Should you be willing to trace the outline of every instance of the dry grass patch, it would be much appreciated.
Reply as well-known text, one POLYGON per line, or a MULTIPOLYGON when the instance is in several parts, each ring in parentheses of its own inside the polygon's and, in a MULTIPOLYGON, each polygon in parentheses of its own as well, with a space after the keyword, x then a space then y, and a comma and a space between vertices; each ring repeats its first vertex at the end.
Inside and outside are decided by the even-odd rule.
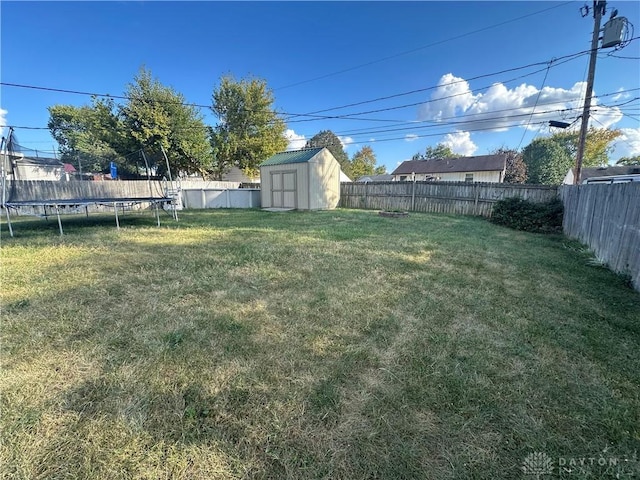
MULTIPOLYGON (((184 211, 179 222, 156 228, 152 218, 123 220, 134 227, 115 231, 110 220, 67 221, 62 239, 33 222, 18 222, 16 239, 2 238, 2 272, 2 435, 0 471, 4 478, 170 478, 178 479, 243 478, 314 479, 399 478, 470 479, 522 478, 522 460, 532 451, 544 452, 554 459, 602 455, 629 460, 640 447, 640 296, 610 271, 589 265, 589 257, 566 238, 514 232, 474 218, 416 214, 398 221, 365 210, 282 214, 253 211, 184 211)), ((602 478, 603 471, 581 471, 582 478, 602 478)))

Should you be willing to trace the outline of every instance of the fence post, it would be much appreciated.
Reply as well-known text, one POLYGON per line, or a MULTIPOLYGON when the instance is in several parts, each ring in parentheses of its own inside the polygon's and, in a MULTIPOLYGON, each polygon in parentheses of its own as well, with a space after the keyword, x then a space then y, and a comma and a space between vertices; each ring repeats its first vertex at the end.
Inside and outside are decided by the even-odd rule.
POLYGON ((365 187, 365 203, 364 207, 365 209, 369 209, 368 195, 368 191, 369 187, 368 188, 369 183, 367 182, 366 181, 364 185, 365 187))
POLYGON ((415 189, 416 183, 415 174, 413 174, 412 187, 411 209, 411 211, 415 211, 415 189))
POLYGON ((477 210, 479 198, 480 191, 479 190, 479 186, 477 183, 475 186, 476 194, 475 193, 474 207, 474 216, 477 215, 477 210))

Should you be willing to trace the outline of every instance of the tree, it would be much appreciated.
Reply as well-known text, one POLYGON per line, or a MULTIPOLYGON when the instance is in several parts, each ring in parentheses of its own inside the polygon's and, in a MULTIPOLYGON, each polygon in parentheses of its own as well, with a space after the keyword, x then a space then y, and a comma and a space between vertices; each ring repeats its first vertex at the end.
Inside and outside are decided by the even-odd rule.
POLYGON ((627 166, 633 166, 640 165, 640 155, 637 155, 633 157, 623 157, 619 159, 616 163, 616 165, 627 166))
MULTIPOLYGON (((560 132, 543 139, 537 138, 523 150, 523 159, 527 166, 528 183, 557 184, 561 183, 569 169, 574 167, 577 154, 578 132, 560 132)), ((590 128, 587 133, 582 166, 587 167, 603 166, 608 164, 609 154, 614 147, 610 143, 622 133, 618 130, 611 130, 590 128)))
POLYGON ((454 153, 449 146, 439 143, 434 147, 428 146, 423 154, 419 153, 419 152, 413 155, 412 160, 420 160, 441 159, 456 158, 460 156, 454 153))
POLYGON ((354 180, 367 175, 382 174, 386 173, 386 169, 384 166, 376 167, 376 155, 370 146, 364 146, 359 151, 354 154, 350 163, 351 167, 351 173, 354 180))
POLYGON ((569 169, 573 167, 574 161, 570 154, 564 146, 550 137, 541 137, 534 140, 524 148, 522 155, 523 160, 526 165, 528 177, 527 183, 537 184, 556 185, 561 183, 569 169))
POLYGON ((78 107, 70 105, 55 105, 48 108, 50 116, 48 126, 52 136, 58 143, 62 161, 74 165, 79 170, 98 172, 104 171, 108 169, 110 162, 115 161, 128 170, 123 153, 122 134, 123 130, 122 123, 117 116, 113 100, 99 100, 93 96, 91 105, 78 107))
POLYGON ((506 164, 504 182, 507 183, 513 183, 524 184, 527 178, 527 167, 522 157, 522 154, 513 149, 509 149, 505 147, 501 147, 490 153, 496 155, 506 155, 506 164))
POLYGON ((274 154, 285 149, 288 142, 285 136, 286 125, 273 108, 274 98, 272 92, 267 86, 265 81, 260 79, 243 79, 237 82, 232 76, 225 76, 221 78, 219 86, 214 89, 212 100, 212 110, 220 122, 211 132, 211 143, 214 155, 211 170, 215 177, 219 178, 233 166, 238 166, 250 177, 256 176, 259 164, 274 154))
POLYGON ((49 108, 50 115, 49 126, 52 135, 57 141, 63 159, 87 171, 105 171, 113 160, 121 170, 130 173, 138 173, 140 163, 136 151, 143 148, 151 162, 151 167, 162 173, 167 170, 162 148, 166 152, 171 170, 177 172, 206 174, 211 162, 211 149, 208 139, 208 133, 202 117, 196 107, 187 105, 183 96, 172 89, 162 85, 143 67, 126 90, 127 102, 117 106, 112 99, 102 100, 93 97, 91 105, 79 107, 67 105, 56 105, 49 108))
MULTIPOLYGON (((609 159, 609 155, 612 151, 614 147, 611 142, 622 134, 620 130, 598 129, 590 126, 587 133, 583 158, 583 166, 588 167, 607 166, 609 159)), ((565 131, 556 133, 550 137, 556 142, 564 147, 572 158, 576 158, 577 154, 579 138, 579 133, 574 131, 565 131)))
POLYGON ((338 136, 336 136, 331 130, 322 130, 306 142, 305 148, 322 147, 328 148, 340 165, 343 172, 351 178, 355 178, 351 170, 351 164, 347 155, 338 136))
POLYGON ((187 104, 183 95, 164 85, 152 77, 151 72, 143 67, 134 78, 134 82, 128 85, 126 93, 128 100, 120 109, 120 114, 131 138, 129 143, 143 149, 159 174, 166 172, 164 154, 166 154, 170 168, 175 173, 198 173, 205 176, 210 168, 212 160, 212 155, 207 129, 202 116, 196 107, 187 104))

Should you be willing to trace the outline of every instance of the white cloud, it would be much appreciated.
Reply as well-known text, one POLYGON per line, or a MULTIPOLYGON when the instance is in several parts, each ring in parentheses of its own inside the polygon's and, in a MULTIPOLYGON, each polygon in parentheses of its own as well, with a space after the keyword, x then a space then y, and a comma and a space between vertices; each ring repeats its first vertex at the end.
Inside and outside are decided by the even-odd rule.
POLYGON ((354 142, 353 138, 348 136, 344 137, 342 137, 338 136, 343 148, 346 149, 354 142))
POLYGON ((7 125, 6 117, 8 113, 8 111, 7 110, 0 108, 0 128, 8 126, 7 125))
POLYGON ((374 138, 370 138, 369 141, 373 143, 374 142, 377 140, 374 138))
POLYGON ((414 134, 407 134, 405 137, 405 141, 410 142, 417 140, 419 139, 418 135, 414 134))
POLYGON ((468 132, 459 131, 452 134, 447 134, 441 143, 451 148, 453 152, 462 156, 471 156, 479 148, 473 142, 470 137, 470 133, 468 132))
POLYGON ((287 129, 285 132, 285 136, 289 142, 286 150, 298 150, 304 148, 306 143, 306 137, 303 135, 296 134, 293 129, 287 129))
POLYGON ((615 148, 615 158, 618 159, 624 157, 631 157, 640 155, 640 127, 636 128, 625 128, 621 129, 622 135, 615 140, 613 144, 615 148))
MULTIPOLYGON (((448 124, 459 131, 469 130, 474 131, 481 130, 504 131, 514 127, 521 127, 538 129, 550 120, 574 121, 581 114, 585 87, 585 82, 578 82, 568 89, 545 86, 542 90, 532 85, 523 84, 510 88, 501 83, 495 83, 483 92, 474 93, 466 80, 455 76, 449 73, 441 77, 438 88, 432 93, 428 101, 418 108, 418 121, 440 123, 444 126, 448 124)), ((592 117, 598 126, 607 128, 622 119, 622 112, 616 107, 606 107, 598 104, 598 98, 592 100, 592 117)), ((574 128, 579 128, 579 122, 575 122, 574 128)))

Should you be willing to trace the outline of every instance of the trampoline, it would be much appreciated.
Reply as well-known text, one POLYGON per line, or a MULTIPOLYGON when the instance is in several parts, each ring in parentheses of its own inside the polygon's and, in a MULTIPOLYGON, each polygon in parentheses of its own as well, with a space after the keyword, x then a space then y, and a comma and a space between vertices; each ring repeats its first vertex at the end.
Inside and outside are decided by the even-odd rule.
MULTIPOLYGON (((140 189, 129 190, 120 188, 107 188, 107 184, 100 185, 82 181, 43 181, 48 186, 38 189, 35 185, 39 181, 23 180, 17 179, 18 168, 24 158, 14 135, 13 128, 9 127, 8 138, 2 137, 0 144, 0 162, 1 200, 0 205, 5 211, 8 228, 11 237, 15 236, 11 219, 11 211, 18 215, 23 214, 46 218, 55 215, 57 219, 60 235, 64 234, 61 215, 84 212, 88 218, 90 206, 113 208, 116 227, 120 230, 119 208, 124 212, 148 203, 150 209, 154 211, 158 227, 160 226, 160 209, 169 206, 174 220, 178 220, 177 212, 180 199, 180 186, 175 187, 171 174, 169 162, 163 147, 159 145, 165 158, 170 181, 163 180, 163 186, 154 188, 149 174, 147 179, 148 191, 141 195, 140 189), (7 188, 9 174, 11 178, 11 188, 7 188), (16 186, 17 182, 22 182, 22 188, 16 186)), ((140 150, 145 160, 148 173, 149 168, 144 151, 140 150)), ((58 163, 63 164, 56 160, 52 164, 58 163)))
MULTIPOLYGON (((42 207, 42 213, 26 213, 30 215, 47 218, 55 215, 57 219, 60 235, 64 234, 61 217, 64 213, 80 213, 84 208, 84 213, 88 216, 90 206, 104 206, 113 208, 116 228, 120 230, 120 223, 118 209, 120 208, 124 211, 134 206, 148 203, 155 214, 158 227, 160 226, 160 206, 164 210, 165 205, 175 207, 175 197, 160 197, 108 198, 74 199, 30 200, 20 201, 5 201, 2 205, 5 209, 8 228, 11 237, 14 236, 13 226, 11 222, 11 210, 19 215, 26 210, 36 211, 42 207)), ((177 210, 172 207, 172 217, 177 220, 177 210)))

